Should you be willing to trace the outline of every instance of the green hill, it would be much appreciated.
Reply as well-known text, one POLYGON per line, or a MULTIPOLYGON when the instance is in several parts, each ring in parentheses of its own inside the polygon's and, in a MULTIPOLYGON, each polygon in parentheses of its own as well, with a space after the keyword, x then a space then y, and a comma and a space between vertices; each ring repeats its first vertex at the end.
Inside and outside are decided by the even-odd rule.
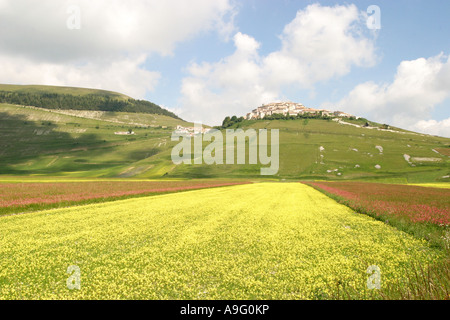
MULTIPOLYGON (((184 121, 163 115, 119 112, 64 110, 54 110, 5 104, 0 104, 0 174, 27 175, 37 175, 90 176, 121 176, 121 172, 138 162, 162 151, 163 147, 174 128, 178 125, 190 126, 193 125, 184 121), (134 135, 121 135, 116 133, 129 131, 133 131, 134 135)), ((139 166, 129 175, 131 176, 146 169, 139 166)))
MULTIPOLYGON (((59 111, 0 104, 0 174, 93 177, 180 178, 216 178, 225 177, 260 179, 260 165, 174 165, 171 160, 171 150, 176 143, 169 140, 176 125, 193 126, 189 123, 161 115, 112 112, 93 112, 69 110, 59 111), (124 132, 133 129, 134 135, 117 135, 116 132, 124 132)), ((365 129, 323 120, 311 119, 306 126, 302 120, 254 121, 244 121, 238 125, 244 129, 280 129, 280 167, 277 176, 264 178, 289 179, 357 179, 400 182, 431 182, 449 180, 442 177, 450 174, 450 158, 444 154, 450 150, 450 139, 404 132, 400 133, 365 129), (404 154, 409 156, 409 162, 405 160, 404 154), (382 152, 376 147, 382 147, 382 152)))
POLYGON ((0 103, 5 103, 19 105, 33 106, 47 109, 68 110, 110 111, 115 112, 144 113, 159 114, 178 119, 176 115, 169 111, 151 102, 143 100, 136 100, 119 93, 108 91, 92 89, 67 87, 28 85, 30 86, 12 85, 0 85, 0 103))
POLYGON ((132 98, 120 93, 104 90, 86 88, 70 87, 58 86, 36 85, 20 85, 4 84, 0 84, 0 92, 10 92, 32 94, 54 94, 82 96, 93 95, 99 95, 116 99, 125 100, 132 98))
MULTIPOLYGON (((176 165, 171 162, 171 150, 178 142, 172 142, 170 136, 178 124, 187 127, 193 124, 170 116, 162 114, 92 110, 54 109, 30 107, 4 103, 0 105, 0 175, 41 176, 143 178, 210 178, 285 179, 363 180, 408 183, 448 181, 450 173, 450 139, 415 133, 393 128, 382 130, 382 125, 371 122, 369 128, 334 121, 321 119, 269 120, 244 120, 233 124, 228 128, 280 129, 280 167, 277 175, 262 177, 260 173, 261 165, 176 165), (131 130, 134 134, 116 134, 131 130)), ((49 88, 59 94, 66 89, 87 96, 95 94, 88 89, 49 88)), ((26 90, 37 90, 35 86, 26 90)), ((351 124, 362 124, 356 120, 351 124)))
MULTIPOLYGON (((280 164, 278 174, 267 178, 285 179, 364 180, 403 183, 411 183, 445 181, 449 181, 450 169, 450 159, 447 153, 450 149, 450 139, 415 133, 402 130, 384 130, 373 127, 366 128, 320 119, 309 119, 306 123, 303 118, 293 120, 244 120, 227 128, 235 129, 240 128, 246 130, 250 128, 256 129, 279 129, 280 135, 280 153, 279 158, 280 164)), ((259 165, 182 165, 176 167, 169 175, 175 177, 191 176, 196 177, 219 177, 224 176, 261 178, 259 165)), ((245 158, 248 164, 248 151, 245 158)))

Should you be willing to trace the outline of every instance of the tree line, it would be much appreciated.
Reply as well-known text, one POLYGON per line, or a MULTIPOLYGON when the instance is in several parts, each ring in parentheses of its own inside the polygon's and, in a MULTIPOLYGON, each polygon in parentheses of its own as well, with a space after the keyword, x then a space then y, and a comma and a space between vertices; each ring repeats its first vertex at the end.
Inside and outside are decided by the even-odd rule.
MULTIPOLYGON (((331 120, 333 117, 328 116, 321 113, 318 114, 314 113, 306 113, 294 115, 289 115, 289 112, 285 115, 281 113, 277 113, 270 115, 266 115, 261 119, 253 119, 256 120, 284 120, 307 119, 316 119, 331 120)), ((221 128, 223 129, 231 127, 236 124, 242 123, 245 119, 244 117, 231 116, 233 117, 228 116, 223 120, 221 128)), ((351 116, 350 120, 355 120, 355 118, 351 116)))

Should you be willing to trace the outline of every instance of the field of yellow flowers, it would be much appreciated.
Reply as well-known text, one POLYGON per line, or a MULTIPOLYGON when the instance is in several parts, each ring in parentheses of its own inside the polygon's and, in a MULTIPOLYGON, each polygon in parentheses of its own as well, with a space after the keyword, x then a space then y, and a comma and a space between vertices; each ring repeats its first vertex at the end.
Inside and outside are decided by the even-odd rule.
POLYGON ((326 299, 336 297, 337 292, 351 290, 359 298, 375 297, 377 289, 369 289, 367 269, 372 265, 379 269, 381 289, 403 282, 404 272, 413 261, 427 263, 439 259, 443 254, 426 243, 365 215, 358 214, 310 187, 299 183, 258 183, 254 184, 215 188, 52 210, 13 216, 0 217, 0 299, 326 299), (74 269, 77 277, 72 283, 74 269))

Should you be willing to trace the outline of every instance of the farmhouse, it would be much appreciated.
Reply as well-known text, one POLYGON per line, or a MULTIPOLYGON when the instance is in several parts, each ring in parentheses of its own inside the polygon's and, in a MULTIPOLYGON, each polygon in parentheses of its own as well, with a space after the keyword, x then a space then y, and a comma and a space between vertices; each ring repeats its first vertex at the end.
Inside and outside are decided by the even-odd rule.
POLYGON ((336 117, 342 117, 349 118, 353 116, 349 114, 341 111, 334 111, 332 114, 336 117))

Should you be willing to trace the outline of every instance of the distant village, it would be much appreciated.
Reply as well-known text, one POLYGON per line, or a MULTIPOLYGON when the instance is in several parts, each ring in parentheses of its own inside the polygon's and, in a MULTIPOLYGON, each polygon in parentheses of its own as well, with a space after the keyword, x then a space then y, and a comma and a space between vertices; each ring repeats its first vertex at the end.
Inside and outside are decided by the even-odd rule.
MULTIPOLYGON (((351 118, 358 119, 360 118, 341 111, 331 111, 323 109, 318 109, 308 108, 299 103, 289 102, 272 102, 274 103, 265 104, 253 110, 244 117, 238 119, 235 115, 233 118, 227 117, 222 124, 222 128, 226 128, 237 122, 244 120, 251 120, 264 119, 267 115, 267 117, 275 115, 291 116, 295 117, 300 116, 305 116, 331 118, 335 118, 335 120, 341 121, 337 118, 351 118), (234 117, 237 120, 233 120, 234 117)), ((198 127, 185 127, 178 125, 175 131, 177 134, 185 136, 194 136, 200 134, 204 134, 211 130, 210 128, 198 127)))
POLYGON ((180 125, 177 125, 175 132, 180 135, 189 136, 193 136, 199 134, 204 134, 210 131, 211 130, 210 128, 200 127, 184 127, 180 125))
POLYGON ((358 118, 350 114, 340 111, 331 111, 323 109, 318 109, 308 108, 303 105, 299 103, 289 102, 272 102, 274 103, 264 104, 246 115, 246 120, 258 119, 262 119, 266 116, 270 116, 276 114, 283 114, 285 117, 288 113, 291 116, 304 115, 306 114, 314 116, 332 117, 349 118, 353 117, 357 119, 358 118))

